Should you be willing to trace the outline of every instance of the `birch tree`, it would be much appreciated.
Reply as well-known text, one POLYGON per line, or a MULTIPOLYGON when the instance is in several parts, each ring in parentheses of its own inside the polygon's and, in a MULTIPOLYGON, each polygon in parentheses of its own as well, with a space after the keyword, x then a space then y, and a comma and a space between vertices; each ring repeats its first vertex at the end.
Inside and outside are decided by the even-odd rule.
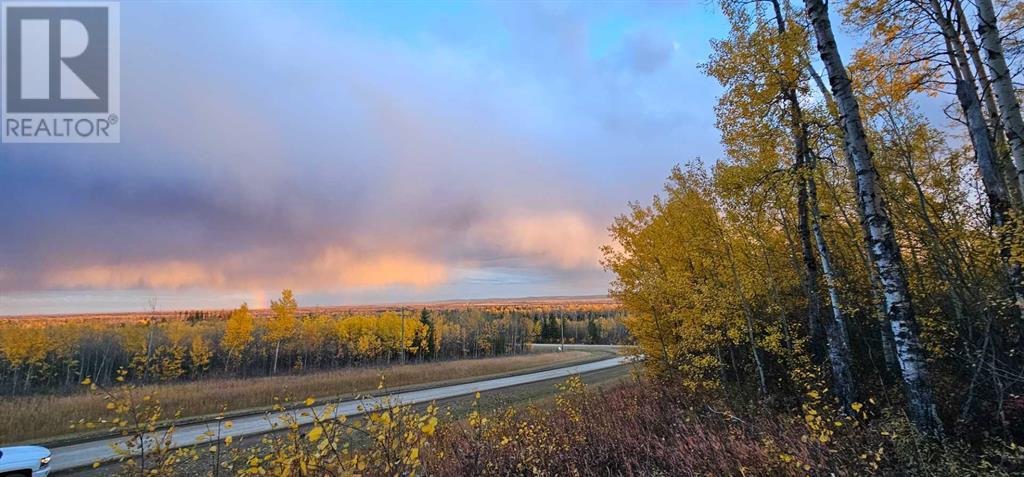
POLYGON ((942 426, 938 416, 928 376, 925 357, 918 341, 918 328, 901 256, 896 243, 894 230, 885 208, 860 112, 858 103, 835 40, 827 7, 822 0, 805 0, 805 10, 814 32, 819 53, 828 73, 829 82, 839 111, 846 149, 856 168, 856 183, 854 187, 857 192, 859 205, 869 226, 872 244, 871 251, 884 290, 888 317, 893 330, 897 352, 908 400, 909 416, 922 432, 941 436, 942 426))
MULTIPOLYGON (((1011 73, 1007 65, 994 6, 991 0, 974 0, 977 10, 978 21, 977 28, 978 34, 981 39, 981 48, 985 53, 987 64, 991 74, 990 79, 999 109, 999 116, 1002 122, 1002 127, 1009 144, 1016 172, 1016 178, 1020 189, 1024 191, 1024 123, 1019 102, 1014 90, 1011 73)), ((1024 304, 1018 295, 1018 304, 1024 311, 1024 304)))
POLYGON ((273 312, 273 316, 268 324, 267 335, 267 339, 274 344, 274 352, 272 364, 272 374, 277 374, 278 362, 281 349, 282 343, 287 341, 293 338, 297 330, 297 323, 295 315, 297 308, 297 303, 291 290, 286 289, 282 291, 280 299, 271 301, 271 308, 273 312))

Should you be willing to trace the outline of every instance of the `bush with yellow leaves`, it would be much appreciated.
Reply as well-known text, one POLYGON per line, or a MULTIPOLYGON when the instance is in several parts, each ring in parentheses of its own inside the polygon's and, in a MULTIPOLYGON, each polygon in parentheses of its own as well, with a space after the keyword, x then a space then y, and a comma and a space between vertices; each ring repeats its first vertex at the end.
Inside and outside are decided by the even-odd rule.
MULTIPOLYGON (((167 416, 160 402, 155 395, 142 393, 135 385, 125 383, 128 373, 126 369, 118 369, 115 381, 118 385, 110 387, 101 386, 88 377, 83 380, 81 384, 89 386, 90 390, 102 394, 106 402, 105 406, 110 416, 96 421, 81 420, 71 425, 71 429, 81 428, 120 434, 124 439, 112 447, 121 465, 120 473, 126 475, 155 476, 172 475, 177 466, 189 460, 199 460, 196 448, 176 446, 173 439, 175 426, 160 426, 167 420, 177 419, 180 415, 167 416)), ((95 462, 92 467, 99 467, 102 462, 95 462)))
MULTIPOLYGON (((904 417, 870 401, 845 410, 839 409, 820 380, 811 379, 801 405, 788 409, 770 406, 756 406, 686 390, 685 386, 645 381, 609 388, 589 389, 578 375, 556 385, 558 392, 552 400, 523 408, 505 407, 484 413, 479 404, 479 393, 461 420, 450 408, 442 416, 436 405, 408 406, 387 397, 368 399, 355 416, 345 416, 334 403, 318 404, 311 398, 296 403, 283 398, 268 416, 275 431, 249 443, 231 437, 232 421, 219 418, 197 442, 181 448, 173 439, 174 427, 161 427, 165 415, 155 395, 138 396, 138 390, 127 384, 108 389, 84 382, 109 397, 107 408, 113 416, 100 422, 128 437, 131 443, 121 454, 121 475, 146 476, 164 475, 387 476, 419 476, 759 475, 1012 475, 1024 468, 1024 448, 995 438, 979 444, 934 441, 920 436, 904 417)), ((97 423, 78 423, 89 428, 98 429, 97 423)))
POLYGON ((155 394, 139 395, 139 388, 125 382, 126 371, 121 370, 117 386, 109 387, 98 386, 88 378, 83 383, 107 398, 106 409, 111 416, 95 422, 78 422, 71 428, 105 429, 125 436, 124 445, 114 446, 120 465, 116 474, 129 476, 200 475, 265 475, 286 476, 395 475, 412 476, 422 474, 423 454, 430 449, 430 440, 439 427, 438 408, 432 404, 420 411, 386 397, 371 399, 358 408, 359 418, 351 418, 339 412, 336 403, 317 406, 313 397, 297 404, 281 398, 267 416, 274 431, 262 437, 254 444, 240 446, 242 439, 235 440, 230 431, 234 424, 222 415, 194 442, 185 443, 174 440, 175 427, 171 422, 180 416, 167 416, 155 394))

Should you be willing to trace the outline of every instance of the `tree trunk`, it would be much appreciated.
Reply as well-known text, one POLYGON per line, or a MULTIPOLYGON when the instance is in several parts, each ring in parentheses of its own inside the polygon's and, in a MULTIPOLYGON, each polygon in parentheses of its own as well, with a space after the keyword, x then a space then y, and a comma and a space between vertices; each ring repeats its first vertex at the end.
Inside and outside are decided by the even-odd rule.
MULTIPOLYGON (((857 400, 856 386, 851 372, 852 358, 850 350, 849 339, 842 310, 841 298, 838 291, 838 281, 832 262, 830 251, 821 228, 821 214, 817 199, 815 179, 811 175, 807 180, 808 193, 813 222, 812 228, 832 306, 833 315, 831 320, 826 320, 824 327, 828 338, 828 352, 833 374, 833 379, 836 393, 844 405, 844 411, 857 400)), ((808 171, 813 174, 813 165, 808 171)))
POLYGON ((734 283, 735 290, 742 307, 745 319, 753 359, 758 373, 759 383, 759 388, 761 395, 767 395, 768 392, 765 375, 761 359, 758 352, 755 336, 753 322, 753 313, 750 306, 745 297, 740 279, 736 269, 735 260, 731 245, 726 244, 726 247, 730 261, 731 272, 734 283))
MULTIPOLYGON (((970 68, 966 53, 950 19, 944 15, 944 11, 937 0, 931 0, 930 4, 937 22, 946 39, 947 51, 956 81, 956 94, 967 122, 978 166, 990 208, 991 222, 1000 237, 1000 253, 1006 265, 1008 281, 1019 309, 1024 315, 1024 272, 1020 264, 1014 262, 1011 257, 1010 241, 1013 240, 1012 231, 1002 230, 1010 221, 1010 198, 1002 176, 1002 170, 999 166, 994 145, 981 109, 981 102, 975 89, 976 79, 970 68)), ((983 33, 983 47, 988 51, 989 45, 983 33)), ((1013 137, 1013 133, 1004 127, 1008 137, 1013 137)), ((979 5, 979 17, 984 8, 979 5)), ((1019 104, 1016 110, 1019 119, 1019 104)), ((999 99, 1001 104, 1006 101, 999 99)), ((979 27, 980 34, 983 28, 979 27)), ((1011 139, 1011 151, 1013 143, 1011 139)))
POLYGON ((818 289, 819 274, 817 262, 814 256, 809 222, 808 199, 807 185, 803 175, 806 140, 802 123, 794 127, 797 150, 797 159, 795 165, 795 169, 797 176, 797 231, 801 247, 802 260, 805 270, 803 284, 808 301, 808 332, 810 339, 811 350, 818 362, 823 361, 824 355, 825 332, 822 326, 822 301, 818 289))
POLYGON ((716 345, 715 348, 718 361, 719 365, 719 371, 720 379, 723 384, 728 382, 728 376, 724 359, 721 349, 721 345, 716 345))
MULTIPOLYGON (((875 318, 880 324, 880 340, 886 373, 891 372, 895 374, 898 370, 898 366, 891 328, 887 326, 886 309, 884 298, 884 291, 871 255, 871 241, 870 232, 863 214, 863 207, 857 207, 862 239, 865 249, 861 258, 865 263, 870 286, 875 318)), ((808 63, 807 69, 814 80, 820 92, 825 99, 831 114, 838 114, 838 108, 820 76, 807 59, 808 63)), ((850 174, 850 182, 856 185, 856 169, 848 150, 844 150, 844 155, 850 174)), ((838 197, 834 200, 839 203, 838 197)))
MULTIPOLYGON (((824 358, 823 345, 825 341, 825 333, 822 327, 821 310, 821 298, 818 292, 818 269, 813 253, 808 222, 807 189, 803 171, 808 150, 806 125, 803 123, 801 107, 795 89, 791 84, 783 90, 789 111, 789 121, 794 143, 794 171, 797 176, 797 228, 805 271, 803 286, 808 299, 808 334, 810 338, 811 350, 817 362, 821 362, 824 358)), ((786 25, 779 0, 772 0, 772 4, 777 28, 780 35, 786 32, 786 25)))
POLYGON ((909 414, 913 423, 924 433, 937 436, 942 435, 942 424, 938 417, 930 384, 928 379, 926 361, 917 337, 917 325, 905 272, 893 229, 878 188, 878 180, 856 98, 836 44, 826 6, 822 0, 805 0, 806 13, 813 26, 820 56, 826 67, 834 98, 839 109, 844 135, 845 146, 856 167, 857 180, 854 188, 858 196, 858 204, 862 209, 871 234, 871 252, 884 290, 887 316, 892 327, 907 396, 909 414))
POLYGON ((960 25, 968 55, 974 67, 984 106, 989 119, 989 123, 993 134, 994 144, 998 166, 1002 169, 1002 175, 1009 194, 1011 206, 1019 210, 1022 206, 1022 199, 1016 169, 1013 163, 1011 150, 1007 143, 991 82, 985 71, 985 66, 982 60, 979 45, 969 30, 969 23, 965 14, 960 0, 953 0, 951 4, 954 8, 957 20, 960 25))
POLYGON ((956 94, 965 118, 990 207, 992 225, 1000 226, 1005 223, 1009 207, 1009 202, 1005 186, 1000 179, 1001 171, 996 164, 995 148, 981 109, 981 102, 975 87, 976 79, 968 64, 968 59, 950 20, 942 15, 942 9, 937 0, 930 1, 940 27, 945 37, 948 57, 954 74, 956 94))
POLYGON ((1024 190, 1024 119, 1013 87, 1012 78, 1005 59, 993 4, 991 0, 974 0, 978 10, 978 33, 981 39, 981 48, 985 53, 991 75, 991 84, 997 100, 1004 133, 1006 134, 1017 175, 1016 179, 1020 189, 1024 190))
MULTIPOLYGON (((991 84, 998 103, 1002 129, 1008 141, 1016 175, 1017 189, 1024 195, 1024 119, 1015 93, 1012 77, 1006 63, 992 0, 975 0, 978 11, 978 33, 982 41, 981 47, 985 52, 991 74, 991 84)), ((1024 274, 1019 263, 1012 263, 1008 263, 1011 283, 1016 303, 1022 317, 1024 317, 1024 274)))
POLYGON ((276 376, 277 370, 279 353, 281 345, 281 341, 279 339, 276 343, 275 350, 272 367, 272 374, 276 376))
MULTIPOLYGON (((809 150, 807 129, 803 119, 802 111, 795 88, 789 87, 784 93, 787 101, 790 115, 790 125, 794 143, 794 170, 797 175, 797 211, 798 215, 797 226, 803 260, 806 273, 804 287, 808 297, 808 331, 810 338, 812 352, 819 363, 824 360, 824 347, 826 340, 826 333, 822 321, 822 300, 819 293, 818 280, 819 273, 814 256, 809 222, 808 193, 805 169, 809 150)), ((776 20, 780 34, 785 32, 785 23, 777 2, 774 1, 776 20)))
POLYGON ((974 37, 968 30, 969 24, 960 0, 952 0, 952 6, 955 12, 957 21, 961 26, 959 30, 963 32, 964 46, 974 68, 984 105, 990 118, 991 126, 996 135, 1002 134, 1002 130, 996 100, 991 87, 991 83, 985 71, 984 64, 981 58, 980 49, 974 37))

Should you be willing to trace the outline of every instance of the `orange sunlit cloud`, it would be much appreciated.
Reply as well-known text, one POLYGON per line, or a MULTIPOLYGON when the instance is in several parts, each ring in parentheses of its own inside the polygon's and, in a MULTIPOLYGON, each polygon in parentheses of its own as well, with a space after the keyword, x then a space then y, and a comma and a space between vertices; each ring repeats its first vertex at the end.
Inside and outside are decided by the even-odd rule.
POLYGON ((370 287, 392 285, 410 285, 418 287, 425 287, 442 283, 448 279, 447 267, 440 263, 405 254, 385 254, 369 257, 357 256, 339 247, 329 247, 315 259, 310 268, 313 288, 325 285, 362 286, 370 287))
MULTIPOLYGON (((86 289, 164 289, 201 288, 224 290, 260 290, 287 287, 305 291, 325 291, 393 286, 407 286, 423 289, 448 282, 452 277, 451 270, 455 264, 405 251, 358 252, 339 245, 329 245, 305 259, 298 259, 291 265, 261 267, 273 254, 266 251, 214 259, 203 263, 181 260, 97 264, 52 271, 45 276, 45 285, 55 288, 86 289)), ((520 214, 491 220, 471 228, 466 235, 469 243, 499 251, 503 256, 527 259, 531 264, 568 270, 595 268, 599 262, 599 247, 607 241, 600 228, 591 224, 582 215, 568 211, 539 214, 520 214)))
POLYGON ((58 288, 111 289, 151 288, 156 289, 200 288, 229 290, 234 289, 272 289, 283 286, 305 290, 334 290, 352 287, 377 287, 395 285, 426 287, 442 283, 448 279, 448 269, 444 264, 407 254, 359 255, 331 245, 311 260, 299 263, 287 270, 243 270, 241 265, 253 262, 252 258, 225 260, 227 264, 202 264, 178 261, 94 265, 55 271, 47 276, 46 285, 58 288))
POLYGON ((583 215, 570 211, 561 211, 542 214, 521 214, 481 224, 472 229, 471 234, 475 240, 495 245, 510 255, 524 256, 539 264, 556 266, 563 269, 586 268, 597 268, 600 257, 600 247, 609 240, 602 228, 591 224, 583 215))
POLYGON ((179 288, 204 286, 218 288, 225 284, 223 275, 200 264, 178 261, 110 265, 96 265, 55 271, 49 274, 46 281, 49 286, 60 288, 99 288, 104 289, 155 288, 179 288))
POLYGON ((426 293, 442 290, 470 274, 482 273, 495 264, 570 272, 591 271, 599 268, 600 247, 608 242, 602 227, 578 211, 565 209, 540 212, 523 210, 505 215, 491 215, 457 234, 449 235, 444 248, 433 242, 418 244, 384 243, 350 238, 350 242, 362 243, 361 248, 333 241, 314 248, 262 247, 199 259, 195 257, 112 261, 96 259, 72 265, 61 263, 41 276, 43 286, 50 289, 67 290, 198 290, 222 293, 243 293, 251 306, 267 307, 269 297, 285 287, 304 294, 363 292, 403 289, 413 293, 426 293))

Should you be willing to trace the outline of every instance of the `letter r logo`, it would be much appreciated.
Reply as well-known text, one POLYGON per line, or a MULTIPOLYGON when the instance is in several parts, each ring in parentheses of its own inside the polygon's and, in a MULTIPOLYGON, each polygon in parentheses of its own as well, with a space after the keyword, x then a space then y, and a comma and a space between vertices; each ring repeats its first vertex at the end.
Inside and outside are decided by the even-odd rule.
POLYGON ((120 97, 120 2, 108 0, 0 0, 0 125, 0 143, 120 143, 121 118, 120 97))
POLYGON ((109 53, 108 6, 53 6, 19 6, 13 2, 5 7, 5 52, 7 113, 97 113, 107 111, 109 98, 109 53))
MULTIPOLYGON (((49 57, 50 21, 46 19, 22 19, 21 32, 21 99, 50 99, 50 76, 49 72, 50 64, 49 57)), ((81 22, 71 19, 60 20, 59 36, 60 70, 60 99, 100 99, 69 67, 65 59, 77 57, 84 53, 88 44, 88 31, 81 22)))

